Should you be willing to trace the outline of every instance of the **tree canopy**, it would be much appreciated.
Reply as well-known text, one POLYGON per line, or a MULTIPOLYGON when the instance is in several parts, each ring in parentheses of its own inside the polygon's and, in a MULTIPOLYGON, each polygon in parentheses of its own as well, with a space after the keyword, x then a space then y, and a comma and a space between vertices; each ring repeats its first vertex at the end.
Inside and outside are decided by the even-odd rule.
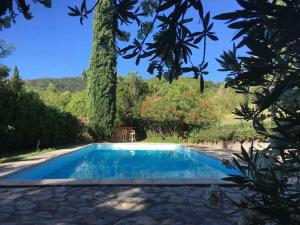
POLYGON ((11 53, 14 49, 14 47, 10 45, 5 44, 5 43, 1 38, 0 40, 0 81, 8 77, 10 69, 6 66, 3 63, 2 65, 1 59, 5 58, 6 57, 11 54, 11 53))
MULTIPOLYGON (((210 21, 210 13, 205 13, 201 1, 195 0, 182 0, 178 1, 160 0, 145 0, 141 1, 135 0, 119 0, 115 1, 111 1, 112 6, 104 12, 112 15, 116 18, 119 25, 117 31, 117 36, 122 39, 127 39, 128 33, 124 31, 126 27, 135 23, 139 28, 136 37, 133 38, 133 42, 126 47, 118 50, 119 55, 120 53, 125 58, 135 58, 138 65, 142 58, 147 58, 149 62, 148 71, 152 74, 156 74, 159 78, 163 77, 171 82, 183 73, 193 73, 195 78, 200 78, 200 90, 203 91, 204 85, 204 80, 203 76, 208 74, 206 58, 206 43, 208 38, 214 41, 219 40, 212 31, 213 25, 210 21), (199 50, 199 55, 202 50, 202 58, 201 62, 192 62, 191 57, 192 49, 199 50), (192 20, 199 20, 199 30, 190 29, 192 20), (188 12, 192 10, 197 12, 198 18, 187 18, 188 12)), ((0 17, 3 26, 9 27, 11 21, 15 22, 16 18, 15 7, 27 19, 31 19, 30 6, 27 0, 5 0, 5 4, 1 4, 0 17)), ((79 16, 81 24, 87 18, 101 1, 97 1, 94 5, 89 8, 86 1, 87 0, 83 0, 81 6, 69 7, 70 11, 69 16, 79 16)), ((35 0, 32 2, 41 4, 47 7, 51 7, 51 0, 35 0)))
MULTIPOLYGON (((119 1, 112 1, 113 5, 108 12, 113 13, 121 25, 126 26, 136 23, 140 29, 134 38, 132 43, 118 51, 125 59, 135 58, 138 65, 141 59, 148 59, 149 63, 148 70, 149 74, 155 74, 160 78, 164 78, 171 82, 184 73, 193 73, 195 78, 200 78, 200 90, 203 91, 204 85, 204 80, 203 76, 209 74, 206 70, 208 64, 206 61, 206 48, 207 38, 216 41, 218 39, 212 29, 214 24, 210 22, 210 13, 205 13, 201 1, 195 0, 174 1, 164 0, 146 0, 142 1, 132 0, 121 0, 119 1), (191 60, 192 49, 199 49, 199 54, 202 50, 202 61, 197 63, 191 60), (199 30, 191 30, 191 22, 195 19, 199 20, 199 30), (189 11, 196 11, 199 18, 192 18, 188 17, 189 11)), ((92 11, 95 6, 88 9, 85 0, 84 0, 80 7, 70 7, 70 16, 79 16, 82 23, 92 11)), ((118 34, 122 36, 122 30, 118 29, 118 34)), ((95 5, 100 4, 98 0, 95 5)))
POLYGON ((62 111, 52 106, 46 104, 42 101, 37 93, 25 89, 24 83, 21 79, 18 71, 16 68, 14 75, 9 79, 1 79, 0 84, 0 135, 1 151, 6 150, 28 148, 35 148, 39 140, 42 147, 49 147, 67 144, 76 141, 79 132, 78 123, 76 117, 67 112, 62 111))
POLYGON ((300 0, 266 1, 238 1, 243 9, 232 12, 225 13, 216 17, 217 19, 226 20, 230 28, 235 29, 236 34, 233 40, 240 38, 239 44, 228 52, 224 52, 219 61, 222 67, 222 71, 228 72, 227 86, 234 88, 237 92, 252 96, 252 104, 245 102, 234 113, 242 119, 252 121, 256 131, 269 139, 270 145, 264 149, 256 149, 252 146, 247 152, 242 146, 242 155, 235 154, 234 165, 241 172, 242 176, 232 176, 226 179, 232 181, 250 190, 237 205, 242 209, 247 209, 252 215, 250 223, 255 224, 300 224, 299 191, 300 169, 300 64, 300 0), (273 119, 275 126, 272 130, 265 129, 264 122, 268 117, 273 119), (238 47, 246 46, 249 50, 247 55, 242 57, 237 56, 238 47))
POLYGON ((46 7, 50 8, 51 6, 51 0, 32 0, 28 1, 24 0, 2 0, 0 6, 0 31, 4 28, 10 28, 12 22, 14 23, 16 22, 16 18, 19 14, 17 12, 21 13, 24 17, 25 19, 29 20, 33 18, 33 16, 31 12, 30 11, 30 2, 43 5, 46 7))

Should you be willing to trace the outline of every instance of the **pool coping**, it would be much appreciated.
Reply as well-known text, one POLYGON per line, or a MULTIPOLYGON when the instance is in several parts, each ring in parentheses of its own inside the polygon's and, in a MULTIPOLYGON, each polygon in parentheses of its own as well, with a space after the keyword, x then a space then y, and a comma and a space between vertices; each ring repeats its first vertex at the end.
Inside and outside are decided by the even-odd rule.
POLYGON ((65 179, 45 179, 41 180, 33 180, 29 181, 21 180, 0 180, 0 187, 26 187, 39 186, 43 187, 50 186, 208 186, 212 185, 229 186, 235 186, 235 184, 231 182, 215 179, 105 179, 87 180, 65 179))
POLYGON ((4 163, 0 164, 1 169, 1 166, 7 166, 12 168, 4 169, 4 171, 0 170, 0 182, 1 182, 3 178, 10 176, 23 170, 29 169, 32 167, 37 166, 44 163, 65 155, 70 154, 89 146, 89 145, 96 144, 94 143, 90 144, 87 144, 72 148, 59 149, 39 155, 32 157, 31 156, 28 160, 34 161, 33 162, 28 164, 22 165, 23 161, 19 161, 4 163), (42 158, 35 158, 37 157, 44 157, 42 158), (17 165, 20 164, 19 166, 17 165))
MULTIPOLYGON (((1 179, 19 172, 52 160, 61 156, 73 153, 93 144, 116 144, 114 143, 92 143, 86 145, 80 146, 69 150, 60 154, 56 154, 47 158, 41 160, 35 163, 30 164, 16 169, 9 172, 0 174, 0 187, 20 187, 43 186, 190 186, 188 185, 197 186, 208 186, 213 184, 223 186, 235 186, 234 182, 226 181, 219 179, 158 179, 98 179, 88 180, 66 179, 53 179, 31 180, 3 180, 1 179)), ((203 154, 214 158, 220 160, 218 157, 214 157, 201 152, 201 148, 199 145, 199 149, 193 149, 183 145, 179 144, 169 143, 164 143, 167 144, 178 145, 187 148, 192 151, 199 152, 203 154)), ((156 143, 146 143, 149 144, 158 144, 156 143)), ((141 142, 136 144, 142 144, 141 142)), ((161 145, 165 145, 160 143, 159 143, 161 145)))

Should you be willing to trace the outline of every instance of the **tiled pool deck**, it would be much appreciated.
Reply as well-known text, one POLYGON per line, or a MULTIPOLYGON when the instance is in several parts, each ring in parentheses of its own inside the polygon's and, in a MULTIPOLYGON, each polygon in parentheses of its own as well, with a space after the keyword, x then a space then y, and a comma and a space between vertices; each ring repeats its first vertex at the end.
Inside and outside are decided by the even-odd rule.
MULTIPOLYGON (((235 225, 239 219, 237 215, 231 215, 232 207, 227 201, 223 201, 219 204, 212 204, 208 199, 208 195, 209 187, 189 186, 164 187, 150 186, 137 187, 127 186, 89 186, 69 187, 52 187, 0 188, 0 224, 3 225, 98 225, 235 225)), ((233 198, 238 198, 237 190, 227 187, 222 189, 233 198)))

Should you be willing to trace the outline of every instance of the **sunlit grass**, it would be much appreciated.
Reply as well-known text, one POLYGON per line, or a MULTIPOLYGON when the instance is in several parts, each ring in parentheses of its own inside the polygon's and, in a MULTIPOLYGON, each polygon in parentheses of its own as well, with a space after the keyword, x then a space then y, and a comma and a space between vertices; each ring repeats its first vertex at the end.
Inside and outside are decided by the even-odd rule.
POLYGON ((56 150, 55 148, 46 148, 38 151, 36 150, 29 150, 24 152, 24 151, 10 151, 4 152, 3 150, 0 154, 0 163, 12 162, 25 160, 32 157, 37 156, 44 153, 50 152, 56 150))
POLYGON ((147 137, 144 141, 143 139, 143 142, 150 143, 175 143, 179 144, 187 142, 186 141, 185 139, 175 136, 149 136, 151 137, 147 137))

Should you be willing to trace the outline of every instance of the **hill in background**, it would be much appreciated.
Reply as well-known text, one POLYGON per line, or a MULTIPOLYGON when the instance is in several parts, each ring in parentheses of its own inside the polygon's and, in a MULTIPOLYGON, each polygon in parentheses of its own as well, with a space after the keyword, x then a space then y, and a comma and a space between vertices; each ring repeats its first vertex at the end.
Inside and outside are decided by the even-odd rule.
POLYGON ((84 88, 84 82, 83 82, 81 77, 69 77, 65 78, 43 78, 28 80, 25 81, 26 85, 27 85, 35 89, 40 89, 45 90, 50 85, 48 84, 53 84, 55 88, 56 91, 61 92, 69 91, 72 92, 82 91, 84 88))

